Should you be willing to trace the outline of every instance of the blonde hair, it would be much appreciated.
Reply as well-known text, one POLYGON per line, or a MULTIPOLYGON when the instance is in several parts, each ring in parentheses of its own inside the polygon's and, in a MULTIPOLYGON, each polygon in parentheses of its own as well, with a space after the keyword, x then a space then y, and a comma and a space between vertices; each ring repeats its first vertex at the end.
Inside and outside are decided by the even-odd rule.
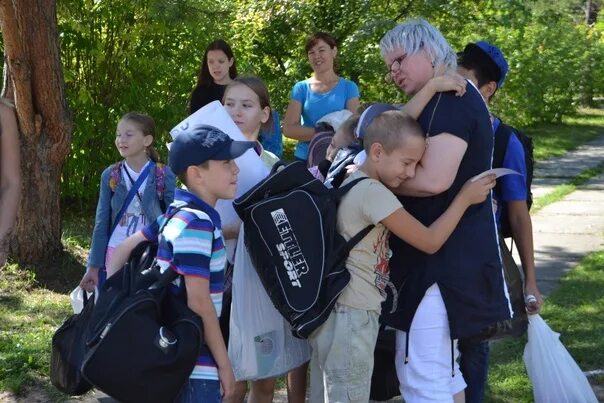
POLYGON ((418 122, 406 113, 399 111, 385 111, 378 116, 367 126, 363 141, 364 149, 368 154, 372 144, 377 143, 381 144, 385 151, 389 153, 403 144, 405 139, 409 137, 415 137, 424 138, 424 133, 418 122))

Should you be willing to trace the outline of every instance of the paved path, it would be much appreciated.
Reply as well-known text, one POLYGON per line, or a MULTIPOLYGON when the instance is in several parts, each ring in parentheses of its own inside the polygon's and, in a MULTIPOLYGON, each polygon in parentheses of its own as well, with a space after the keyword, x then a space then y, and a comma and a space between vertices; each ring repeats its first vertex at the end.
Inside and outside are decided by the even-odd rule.
MULTIPOLYGON (((563 199, 545 207, 533 215, 533 227, 538 285, 542 293, 547 296, 558 286, 560 277, 577 265, 584 256, 593 252, 604 249, 604 173, 593 178, 563 199)), ((536 163, 532 189, 535 198, 541 197, 553 191, 556 186, 567 183, 580 173, 604 163, 604 135, 597 139, 580 147, 564 156, 536 163)), ((101 393, 76 401, 91 403, 101 402, 106 403, 114 401, 101 393)), ((284 391, 276 391, 274 402, 287 402, 284 391)), ((391 402, 402 402, 396 399, 391 402)))
POLYGON ((604 162, 604 135, 590 142, 580 146, 575 150, 560 157, 553 158, 543 161, 538 161, 535 165, 533 184, 532 185, 533 197, 538 198, 550 193, 556 186, 567 183, 582 172, 588 169, 593 168, 604 162))
MULTIPOLYGON (((561 200, 549 205, 532 215, 536 265, 538 285, 542 293, 548 296, 559 283, 560 277, 577 265, 585 255, 595 251, 604 249, 604 174, 600 174, 587 182, 561 200)), ((535 198, 542 197, 554 190, 555 186, 567 183, 580 173, 604 163, 604 135, 564 156, 537 163, 535 167, 535 177, 532 189, 535 198)), ((519 261, 517 254, 515 259, 519 261)))

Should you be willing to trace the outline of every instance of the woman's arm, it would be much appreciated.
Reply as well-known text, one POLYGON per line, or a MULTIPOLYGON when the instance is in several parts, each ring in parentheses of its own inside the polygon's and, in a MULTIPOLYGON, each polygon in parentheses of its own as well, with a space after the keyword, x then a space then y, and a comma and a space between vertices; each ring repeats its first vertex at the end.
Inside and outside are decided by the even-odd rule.
POLYGON ((17 124, 15 114, 12 108, 0 103, 0 123, 2 132, 0 136, 1 165, 0 190, 0 268, 4 265, 8 253, 9 243, 18 210, 21 188, 20 149, 17 124))
POLYGON ((346 103, 346 109, 352 112, 353 114, 358 112, 358 111, 360 107, 360 102, 358 97, 353 97, 355 98, 350 98, 346 103))
POLYGON ((309 127, 305 127, 300 124, 300 120, 302 112, 302 105, 297 101, 292 99, 289 103, 284 117, 282 129, 285 136, 289 138, 301 141, 310 141, 315 133, 314 128, 309 127))

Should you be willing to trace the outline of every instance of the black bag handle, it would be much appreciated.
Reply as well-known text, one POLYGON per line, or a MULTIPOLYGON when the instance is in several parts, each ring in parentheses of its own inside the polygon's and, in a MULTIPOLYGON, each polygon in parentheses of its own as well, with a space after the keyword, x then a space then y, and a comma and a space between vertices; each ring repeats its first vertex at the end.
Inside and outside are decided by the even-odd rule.
POLYGON ((355 179, 348 183, 332 190, 332 193, 336 199, 337 203, 341 202, 340 201, 344 196, 349 191, 357 184, 361 181, 370 178, 365 176, 360 178, 355 179))

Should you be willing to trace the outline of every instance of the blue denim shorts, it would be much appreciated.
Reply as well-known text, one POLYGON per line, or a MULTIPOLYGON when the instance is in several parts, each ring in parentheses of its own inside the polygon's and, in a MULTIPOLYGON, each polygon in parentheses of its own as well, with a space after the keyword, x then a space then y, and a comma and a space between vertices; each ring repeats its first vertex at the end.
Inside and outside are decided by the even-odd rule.
POLYGON ((220 383, 216 380, 196 379, 188 379, 186 383, 184 384, 175 401, 178 403, 220 403, 221 401, 220 383))

